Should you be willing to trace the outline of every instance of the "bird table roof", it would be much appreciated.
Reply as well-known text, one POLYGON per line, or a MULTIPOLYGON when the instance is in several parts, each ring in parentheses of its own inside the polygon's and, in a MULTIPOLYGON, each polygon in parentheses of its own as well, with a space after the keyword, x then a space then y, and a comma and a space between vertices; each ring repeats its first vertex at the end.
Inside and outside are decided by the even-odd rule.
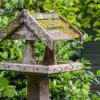
POLYGON ((38 14, 34 14, 32 15, 44 29, 49 33, 53 40, 65 40, 75 38, 79 38, 80 33, 79 35, 78 32, 79 31, 76 31, 74 27, 66 21, 61 17, 56 14, 57 13, 48 14, 40 13, 36 13, 38 14))
MULTIPOLYGON (((79 39, 81 35, 81 33, 77 28, 66 21, 66 20, 55 13, 46 14, 44 13, 30 13, 24 10, 20 12, 12 19, 12 20, 8 22, 8 24, 1 29, 0 30, 0 39, 1 41, 8 37, 10 35, 12 35, 18 31, 18 30, 22 26, 28 27, 24 29, 24 32, 25 32, 25 29, 26 29, 26 31, 29 31, 24 34, 25 35, 26 33, 26 37, 31 33, 31 34, 28 38, 29 39, 32 40, 32 38, 31 36, 35 37, 33 36, 35 35, 32 35, 32 33, 35 34, 37 38, 41 39, 51 50, 53 47, 53 42, 56 40, 67 40, 75 38, 78 38, 79 39)), ((22 32, 22 31, 20 32, 19 30, 19 34, 23 33, 22 32)), ((27 39, 27 38, 25 38, 23 39, 27 39)), ((17 37, 16 39, 18 39, 17 37)))

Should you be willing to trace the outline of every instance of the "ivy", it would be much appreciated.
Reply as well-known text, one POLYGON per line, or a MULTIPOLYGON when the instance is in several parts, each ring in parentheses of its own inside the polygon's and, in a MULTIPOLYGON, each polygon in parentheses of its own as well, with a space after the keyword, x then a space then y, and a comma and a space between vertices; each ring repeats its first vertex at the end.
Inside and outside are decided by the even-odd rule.
MULTIPOLYGON (((7 24, 7 23, 14 15, 17 10, 21 10, 24 8, 31 12, 56 12, 60 15, 67 19, 68 21, 76 26, 84 33, 83 38, 84 42, 93 41, 99 41, 100 39, 100 11, 100 0, 41 0, 43 1, 35 0, 0 0, 0 28, 7 24), (93 39, 93 37, 89 34, 95 34, 97 38, 93 39), (88 30, 90 30, 94 33, 89 33, 91 32, 88 30)), ((62 73, 57 75, 53 75, 49 76, 50 78, 50 83, 49 88, 50 86, 51 99, 54 100, 67 100, 65 99, 72 100, 99 100, 100 98, 95 94, 90 94, 89 92, 91 83, 94 81, 97 83, 99 82, 93 73, 89 71, 91 68, 91 63, 87 60, 83 58, 80 57, 82 56, 77 54, 77 53, 79 49, 83 49, 82 45, 77 41, 75 40, 70 40, 72 41, 64 42, 62 43, 61 41, 57 42, 56 45, 57 60, 63 60, 67 61, 76 60, 76 58, 82 59, 79 61, 81 62, 85 65, 83 69, 84 70, 71 72, 66 73, 62 73)), ((9 72, 1 71, 0 74, 0 99, 6 100, 10 99, 17 100, 24 99, 26 98, 27 90, 26 86, 27 84, 26 77, 22 74, 17 73, 13 72, 9 72)), ((0 61, 13 61, 17 60, 18 61, 22 61, 23 57, 24 47, 24 41, 12 41, 8 40, 1 43, 0 44, 0 61)), ((43 58, 44 52, 45 46, 44 48, 44 44, 39 41, 38 40, 35 44, 36 49, 35 47, 36 59, 42 60, 43 58)), ((98 69, 97 74, 98 78, 100 76, 100 72, 98 69)))

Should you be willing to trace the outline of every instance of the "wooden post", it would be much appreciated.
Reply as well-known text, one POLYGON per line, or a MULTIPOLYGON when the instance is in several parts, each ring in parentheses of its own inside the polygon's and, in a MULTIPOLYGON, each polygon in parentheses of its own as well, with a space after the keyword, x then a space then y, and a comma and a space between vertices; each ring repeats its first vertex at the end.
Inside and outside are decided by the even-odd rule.
POLYGON ((53 50, 51 50, 46 46, 45 50, 44 59, 43 63, 47 65, 53 65, 57 64, 56 58, 55 47, 55 42, 53 45, 53 50))
POLYGON ((25 49, 24 62, 26 64, 36 64, 35 58, 35 54, 33 50, 33 47, 34 41, 30 41, 26 40, 25 45, 25 49))
MULTIPOLYGON (((49 100, 49 91, 48 87, 49 83, 49 80, 47 75, 41 75, 37 74, 39 75, 29 74, 31 73, 27 74, 28 82, 28 95, 27 100, 49 100)), ((24 63, 29 64, 36 64, 35 57, 35 55, 33 51, 33 42, 31 41, 26 41, 25 52, 24 63)))
MULTIPOLYGON (((54 64, 57 64, 57 61, 56 62, 55 47, 54 47, 55 46, 55 43, 53 44, 53 50, 51 50, 46 46, 46 48, 45 48, 44 60, 43 60, 43 64, 46 64, 46 65, 54 65, 54 64)), ((45 85, 46 87, 49 87, 48 79, 49 80, 48 77, 44 79, 45 81, 43 81, 43 83, 41 81, 42 85, 45 83, 45 85)), ((43 98, 43 99, 40 100, 49 100, 49 98, 48 99, 43 98)), ((49 95, 49 93, 48 94, 49 95)), ((42 81, 42 80, 41 80, 42 81)))
POLYGON ((49 91, 48 84, 49 86, 48 76, 46 75, 42 76, 44 75, 39 76, 41 75, 34 75, 30 74, 29 76, 28 74, 28 100, 49 100, 49 91))

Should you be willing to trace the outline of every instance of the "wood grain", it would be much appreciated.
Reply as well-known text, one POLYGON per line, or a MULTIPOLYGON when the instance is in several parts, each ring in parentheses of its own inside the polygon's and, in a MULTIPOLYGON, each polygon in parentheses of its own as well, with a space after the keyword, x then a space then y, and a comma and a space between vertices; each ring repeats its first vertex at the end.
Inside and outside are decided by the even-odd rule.
POLYGON ((43 20, 48 19, 56 19, 60 17, 55 13, 36 13, 31 15, 33 16, 33 17, 38 20, 45 19, 43 20))
POLYGON ((52 65, 57 64, 56 56, 55 49, 55 42, 53 45, 53 50, 50 50, 46 45, 45 50, 45 52, 43 62, 44 65, 52 65))
POLYGON ((25 18, 24 22, 31 30, 32 31, 38 36, 36 37, 39 37, 52 51, 53 47, 53 41, 51 37, 47 31, 41 27, 41 25, 36 21, 34 17, 31 17, 33 16, 28 13, 24 13, 24 16, 25 18))
POLYGON ((57 40, 68 40, 72 39, 72 36, 70 34, 66 34, 61 30, 54 30, 56 29, 52 30, 54 29, 47 31, 49 32, 51 36, 54 41, 57 40))
POLYGON ((1 37, 0 41, 1 41, 11 34, 16 30, 16 28, 20 27, 20 26, 23 22, 23 12, 19 13, 17 13, 15 17, 14 15, 14 19, 13 17, 12 20, 9 21, 8 24, 1 29, 0 30, 0 39, 1 37))
POLYGON ((0 62, 0 70, 10 70, 22 72, 38 73, 45 74, 59 73, 71 71, 76 70, 82 69, 83 65, 81 63, 77 62, 73 62, 65 64, 53 65, 47 65, 49 66, 43 65, 39 65, 25 64, 10 63, 6 63, 0 62))
POLYGON ((29 40, 35 41, 33 40, 39 40, 39 39, 28 27, 24 24, 20 26, 14 33, 15 34, 11 34, 8 38, 9 39, 20 40, 18 39, 29 40))

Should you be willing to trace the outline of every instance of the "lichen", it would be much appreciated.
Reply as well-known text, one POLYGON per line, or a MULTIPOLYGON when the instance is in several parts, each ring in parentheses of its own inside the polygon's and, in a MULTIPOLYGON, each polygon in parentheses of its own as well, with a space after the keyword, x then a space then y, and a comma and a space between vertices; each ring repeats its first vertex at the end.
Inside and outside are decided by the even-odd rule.
POLYGON ((63 31, 64 34, 68 34, 72 36, 74 38, 78 38, 79 37, 79 33, 78 35, 72 28, 71 30, 69 23, 66 23, 59 18, 55 19, 51 19, 43 20, 38 20, 39 24, 45 29, 48 31, 53 29, 48 27, 51 26, 53 27, 54 26, 53 30, 54 29, 63 31))

